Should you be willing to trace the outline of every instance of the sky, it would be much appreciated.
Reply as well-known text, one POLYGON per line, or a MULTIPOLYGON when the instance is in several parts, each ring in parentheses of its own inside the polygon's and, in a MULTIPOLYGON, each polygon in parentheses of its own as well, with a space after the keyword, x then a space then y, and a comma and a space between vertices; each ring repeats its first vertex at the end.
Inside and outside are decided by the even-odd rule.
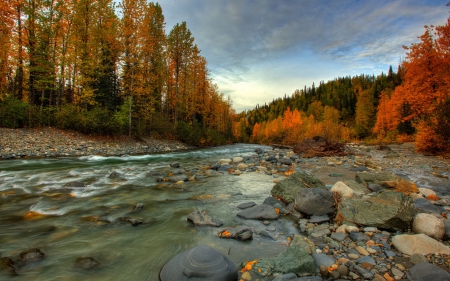
POLYGON ((335 78, 351 75, 387 73, 390 64, 396 70, 399 63, 405 56, 405 50, 401 47, 419 41, 417 37, 424 33, 424 25, 444 25, 449 15, 450 7, 445 7, 449 0, 392 0, 241 0, 160 0, 166 24, 167 35, 175 24, 185 21, 203 55, 207 59, 211 78, 218 87, 220 92, 231 97, 236 111, 248 110, 282 96, 291 94, 297 89, 311 86, 314 81, 317 86, 321 80, 326 82, 335 78))

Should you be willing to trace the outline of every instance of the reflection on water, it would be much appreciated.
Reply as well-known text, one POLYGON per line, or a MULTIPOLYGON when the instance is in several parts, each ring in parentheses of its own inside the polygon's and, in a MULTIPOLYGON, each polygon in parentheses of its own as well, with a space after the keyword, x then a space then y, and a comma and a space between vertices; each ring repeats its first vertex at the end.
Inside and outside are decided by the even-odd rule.
POLYGON ((2 257, 16 258, 24 250, 38 248, 47 255, 43 261, 22 266, 17 277, 7 277, 5 270, 0 272, 1 279, 32 280, 158 280, 158 274, 163 264, 179 252, 200 244, 206 244, 227 255, 237 265, 244 261, 275 255, 286 247, 283 242, 287 234, 296 230, 291 222, 274 222, 279 240, 273 241, 257 236, 253 240, 244 242, 217 238, 217 232, 221 229, 208 227, 194 227, 186 221, 187 215, 195 209, 206 211, 210 216, 224 221, 224 226, 231 227, 241 224, 257 227, 263 224, 259 221, 244 221, 236 217, 238 204, 248 201, 262 202, 270 193, 274 178, 260 173, 245 173, 240 176, 224 175, 203 175, 181 185, 156 182, 154 178, 146 177, 148 171, 158 171, 165 175, 170 171, 169 164, 176 161, 191 175, 199 174, 200 166, 215 162, 222 158, 252 155, 256 145, 233 145, 178 153, 136 156, 112 157, 93 156, 69 158, 1 161, 0 168, 0 253, 2 257), (88 270, 75 267, 75 261, 82 257, 92 257, 101 263, 99 268, 88 270), (84 183, 86 187, 69 187, 64 184, 75 181, 84 183), (128 218, 144 221, 139 226, 132 226, 128 218), (113 172, 121 173, 121 178, 116 179, 108 177, 113 172), (137 203, 143 203, 144 207, 139 211, 132 210, 137 203))

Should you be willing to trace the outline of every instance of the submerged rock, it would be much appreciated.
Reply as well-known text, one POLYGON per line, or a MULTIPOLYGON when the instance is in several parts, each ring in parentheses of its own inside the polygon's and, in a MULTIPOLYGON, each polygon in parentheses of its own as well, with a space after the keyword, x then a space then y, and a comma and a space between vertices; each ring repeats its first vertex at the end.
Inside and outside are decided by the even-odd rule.
POLYGON ((64 185, 64 187, 73 187, 71 188, 76 187, 74 188, 79 187, 86 187, 86 185, 84 183, 76 181, 72 181, 74 182, 69 182, 64 185))
POLYGON ((161 281, 181 281, 190 280, 194 281, 199 280, 232 281, 236 280, 238 276, 236 266, 224 255, 209 246, 201 245, 183 252, 177 255, 164 265, 160 273, 160 277, 161 281))
POLYGON ((279 198, 287 203, 291 203, 295 201, 295 196, 299 190, 306 188, 319 188, 326 189, 325 184, 313 175, 307 172, 303 171, 295 171, 291 176, 280 181, 272 188, 271 193, 274 197, 279 198))
POLYGON ((83 258, 79 258, 75 261, 75 265, 80 268, 85 269, 91 269, 96 268, 100 266, 100 262, 91 257, 81 257, 83 258))
POLYGON ((17 271, 16 266, 13 260, 7 257, 4 257, 0 258, 0 270, 5 271, 10 274, 17 274, 17 271))
POLYGON ((354 222, 364 226, 372 226, 384 229, 389 229, 394 231, 407 229, 410 225, 414 214, 414 209, 412 200, 407 196, 402 193, 390 191, 386 191, 378 194, 374 197, 367 199, 357 199, 351 198, 344 200, 339 203, 339 211, 338 216, 342 216, 342 222, 349 225, 353 225, 354 222))
POLYGON ((194 225, 199 226, 213 226, 218 227, 224 224, 223 223, 223 222, 219 220, 211 218, 211 217, 204 212, 201 212, 200 210, 196 210, 194 211, 188 215, 187 220, 192 222, 194 225))
POLYGON ((33 262, 40 261, 45 258, 45 253, 44 253, 39 249, 33 249, 20 253, 19 257, 21 263, 29 263, 33 262))

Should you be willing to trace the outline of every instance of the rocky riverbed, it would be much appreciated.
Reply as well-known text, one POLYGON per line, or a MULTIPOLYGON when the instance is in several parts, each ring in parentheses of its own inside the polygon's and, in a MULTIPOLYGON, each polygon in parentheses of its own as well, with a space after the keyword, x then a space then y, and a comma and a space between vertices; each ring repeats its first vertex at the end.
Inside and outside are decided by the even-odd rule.
MULTIPOLYGON (((232 200, 246 197, 241 193, 226 196, 230 202, 227 213, 238 218, 234 220, 224 217, 212 217, 200 207, 184 218, 196 228, 208 229, 215 234, 216 244, 225 243, 225 239, 234 239, 246 248, 249 239, 273 241, 278 250, 281 243, 286 245, 277 255, 242 261, 236 267, 228 258, 225 251, 219 252, 209 246, 201 245, 178 254, 161 269, 161 281, 200 280, 276 280, 450 280, 450 219, 448 219, 450 208, 450 162, 446 159, 416 154, 412 144, 381 146, 368 146, 360 144, 349 144, 344 148, 348 155, 306 158, 287 149, 258 149, 250 156, 237 155, 196 166, 184 166, 174 161, 170 166, 146 173, 145 180, 160 183, 159 189, 172 188, 185 192, 183 187, 207 177, 236 179, 245 174, 271 178, 273 184, 270 192, 272 196, 256 202, 250 200, 237 204, 232 200)), ((185 149, 189 147, 176 143, 170 144, 149 139, 144 143, 91 138, 74 133, 63 132, 52 129, 7 131, 2 130, 0 150, 4 158, 86 155, 100 154, 115 155, 145 153, 185 149)), ((48 255, 41 249, 25 250, 19 254, 1 257, 0 271, 21 275, 23 268, 46 259, 48 255)), ((76 261, 77 266, 88 270, 99 265, 94 257, 83 257, 76 261)), ((101 225, 113 224, 107 217, 99 217, 94 214, 80 219, 101 225)), ((109 175, 108 179, 127 181, 129 176, 126 169, 109 175)), ((125 222, 139 229, 148 222, 127 216, 125 222)), ((87 186, 82 182, 68 182, 64 188, 82 190, 87 186)), ((46 216, 33 211, 26 213, 24 219, 46 216)), ((214 194, 191 198, 200 201, 214 199, 214 194)), ((135 204, 134 213, 146 208, 145 204, 135 204)), ((6 198, 15 192, 6 191, 0 195, 6 198)))
POLYGON ((152 138, 145 138, 139 141, 125 137, 116 137, 112 138, 91 136, 76 132, 62 130, 46 127, 44 128, 20 129, 14 129, 0 128, 0 159, 8 159, 48 157, 84 156, 91 155, 115 156, 145 154, 176 151, 194 148, 177 141, 159 140, 152 138))

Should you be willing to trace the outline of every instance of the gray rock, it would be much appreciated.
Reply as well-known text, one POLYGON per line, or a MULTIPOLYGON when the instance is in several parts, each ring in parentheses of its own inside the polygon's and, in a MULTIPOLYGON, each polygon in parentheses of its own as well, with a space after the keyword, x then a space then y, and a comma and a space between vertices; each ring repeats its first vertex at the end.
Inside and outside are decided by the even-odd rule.
POLYGON ((269 238, 275 241, 276 241, 276 238, 266 230, 263 230, 259 232, 259 236, 260 234, 261 236, 269 238))
POLYGON ((375 183, 371 183, 369 184, 368 185, 368 189, 373 192, 378 192, 382 190, 384 188, 379 184, 375 183))
POLYGON ((188 215, 187 220, 192 222, 194 225, 199 226, 213 226, 217 227, 223 225, 223 222, 219 220, 211 218, 210 216, 205 213, 200 211, 201 210, 196 210, 194 211, 188 215))
POLYGON ((359 232, 352 231, 354 232, 349 233, 349 237, 354 241, 356 242, 363 241, 367 241, 371 238, 363 233, 359 232))
POLYGON ((387 182, 394 182, 396 181, 400 178, 392 174, 376 173, 357 172, 356 176, 355 177, 356 182, 360 183, 366 186, 370 184, 378 184, 382 186, 387 182))
POLYGON ((143 203, 139 203, 137 204, 133 207, 133 211, 137 211, 135 212, 142 210, 143 206, 144 206, 143 203))
POLYGON ((267 197, 263 202, 262 204, 270 205, 271 206, 275 206, 275 204, 279 204, 283 206, 285 205, 279 200, 273 197, 267 197))
POLYGON ((328 215, 325 214, 320 216, 312 215, 308 221, 311 223, 320 223, 329 221, 330 219, 328 215))
POLYGON ((372 257, 368 256, 364 256, 362 257, 357 259, 357 263, 361 264, 362 263, 368 263, 374 266, 376 265, 376 263, 375 261, 372 257))
POLYGON ((71 187, 75 188, 80 187, 86 187, 86 185, 84 183, 76 181, 72 181, 74 182, 69 182, 64 185, 64 187, 71 187))
POLYGON ((335 232, 331 234, 331 238, 339 242, 341 242, 348 236, 344 233, 339 232, 335 232))
POLYGON ((363 195, 371 192, 367 187, 362 184, 359 183, 353 180, 348 180, 350 181, 344 181, 345 184, 353 190, 354 194, 361 195, 363 195))
POLYGON ((372 226, 380 228, 394 230, 394 231, 408 229, 414 213, 413 203, 411 199, 402 193, 390 191, 386 191, 378 194, 374 197, 367 199, 357 199, 351 198, 344 200, 339 203, 339 210, 343 217, 344 218, 342 223, 349 225, 353 225, 353 221, 364 226, 372 226))
POLYGON ((234 228, 229 228, 218 233, 219 238, 232 238, 238 240, 243 240, 241 241, 247 240, 252 238, 253 232, 251 228, 244 226, 238 226, 234 228))
POLYGON ((445 209, 439 206, 437 206, 433 204, 429 201, 423 198, 418 198, 413 201, 414 205, 414 207, 423 213, 434 213, 441 214, 446 211, 445 210, 445 209))
POLYGON ((423 263, 422 262, 428 263, 428 260, 424 255, 420 254, 416 254, 418 253, 411 255, 410 260, 413 264, 423 263))
POLYGON ((445 236, 450 237, 450 219, 446 219, 444 220, 445 232, 445 236))
POLYGON ((276 185, 272 188, 271 193, 274 197, 281 198, 284 202, 291 203, 295 201, 295 197, 298 191, 302 189, 309 188, 321 188, 326 189, 324 183, 311 174, 304 171, 296 171, 289 177, 279 181, 276 185))
POLYGON ((177 182, 184 181, 184 182, 189 180, 189 179, 186 175, 182 174, 180 175, 174 175, 167 178, 168 181, 169 179, 169 181, 174 183, 177 182))
POLYGON ((171 281, 206 280, 229 281, 233 281, 237 279, 238 275, 236 266, 224 255, 210 247, 205 245, 201 245, 183 252, 177 255, 164 265, 160 273, 160 277, 161 281, 171 281))
POLYGON ((170 167, 175 168, 179 168, 180 166, 181 165, 177 162, 172 162, 170 165, 170 167))
POLYGON ((330 267, 331 266, 335 263, 335 259, 325 254, 319 253, 313 253, 312 256, 314 260, 317 267, 322 266, 330 267))
POLYGON ((276 212, 274 207, 267 205, 263 204, 261 205, 257 205, 253 207, 248 208, 238 213, 237 216, 247 219, 273 220, 278 218, 278 214, 276 212))
POLYGON ((133 226, 137 226, 144 223, 143 222, 142 220, 134 219, 130 218, 129 220, 128 218, 128 222, 130 222, 133 226))
POLYGON ((246 209, 252 207, 256 205, 256 203, 252 201, 253 202, 246 202, 241 204, 237 206, 237 208, 242 209, 246 209))
POLYGON ((274 281, 293 281, 297 280, 297 275, 293 273, 287 273, 289 274, 280 275, 276 277, 273 279, 271 280, 274 281))
POLYGON ((118 172, 115 171, 113 172, 109 175, 109 178, 114 179, 123 179, 122 174, 118 172))
POLYGON ((351 167, 350 171, 355 172, 370 172, 370 171, 367 167, 363 166, 360 166, 352 168, 351 167))
POLYGON ((162 177, 162 174, 160 172, 154 171, 149 171, 146 175, 146 177, 162 177))
POLYGON ((292 164, 292 160, 288 158, 279 158, 278 161, 280 164, 285 165, 291 166, 292 164))
POLYGON ((298 191, 295 197, 295 205, 299 211, 309 215, 314 215, 321 216, 325 214, 332 214, 334 211, 334 200, 333 193, 325 189, 319 188, 303 188, 298 191))
POLYGON ((226 164, 222 165, 218 168, 218 171, 223 172, 229 172, 227 171, 233 168, 233 166, 226 164))
POLYGON ((411 281, 427 281, 431 280, 436 281, 446 281, 450 280, 450 273, 444 270, 433 264, 429 263, 419 263, 411 267, 407 273, 407 278, 411 281))
POLYGON ((291 280, 294 281, 323 281, 324 279, 318 276, 304 276, 306 277, 301 277, 297 279, 291 280))
POLYGON ((353 269, 365 279, 372 279, 374 276, 374 274, 370 271, 358 265, 354 265, 353 269))

